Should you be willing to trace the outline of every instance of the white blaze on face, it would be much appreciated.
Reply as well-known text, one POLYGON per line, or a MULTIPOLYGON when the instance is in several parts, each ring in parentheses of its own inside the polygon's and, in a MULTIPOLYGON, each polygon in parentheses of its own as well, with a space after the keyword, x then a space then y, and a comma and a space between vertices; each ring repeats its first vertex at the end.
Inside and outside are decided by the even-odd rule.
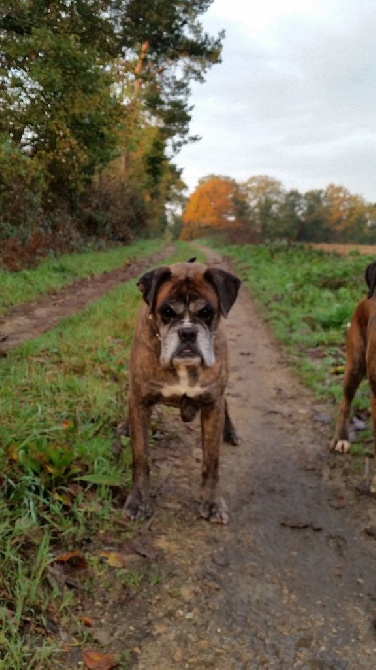
MULTIPOLYGON (((160 328, 160 335, 161 347, 160 362, 162 367, 169 367, 177 354, 181 343, 178 330, 185 327, 194 326, 197 330, 197 339, 195 344, 203 362, 206 367, 211 367, 215 364, 215 359, 213 341, 213 337, 208 328, 203 324, 199 322, 193 323, 187 316, 178 323, 173 325, 162 325, 160 328)), ((198 359, 196 363, 192 360, 185 363, 191 365, 198 365, 202 362, 198 359)))

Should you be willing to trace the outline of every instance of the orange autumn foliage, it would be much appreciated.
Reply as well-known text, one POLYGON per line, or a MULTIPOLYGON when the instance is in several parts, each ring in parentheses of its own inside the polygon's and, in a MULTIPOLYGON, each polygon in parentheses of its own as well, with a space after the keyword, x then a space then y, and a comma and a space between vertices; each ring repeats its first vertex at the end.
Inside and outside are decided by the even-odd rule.
POLYGON ((182 230, 180 235, 181 239, 191 239, 197 237, 202 236, 208 228, 218 231, 229 230, 240 226, 239 216, 239 202, 240 196, 236 182, 230 178, 211 176, 203 180, 201 180, 195 191, 191 194, 182 218, 182 230))

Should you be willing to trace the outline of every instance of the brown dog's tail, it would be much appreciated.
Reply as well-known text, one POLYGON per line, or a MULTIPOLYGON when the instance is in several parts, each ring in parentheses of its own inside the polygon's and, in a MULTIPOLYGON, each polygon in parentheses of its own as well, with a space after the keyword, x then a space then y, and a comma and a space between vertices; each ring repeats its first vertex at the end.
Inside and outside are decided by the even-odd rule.
POLYGON ((375 261, 370 264, 367 267, 365 271, 365 279, 369 289, 368 292, 368 298, 372 298, 374 294, 376 287, 376 261, 375 261))

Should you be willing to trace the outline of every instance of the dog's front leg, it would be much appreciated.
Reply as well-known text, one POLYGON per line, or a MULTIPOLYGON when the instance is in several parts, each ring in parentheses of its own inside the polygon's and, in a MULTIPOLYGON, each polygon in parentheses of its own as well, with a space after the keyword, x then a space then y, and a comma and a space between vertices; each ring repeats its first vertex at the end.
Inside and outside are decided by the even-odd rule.
POLYGON ((219 452, 223 434, 225 414, 225 403, 223 398, 215 404, 203 407, 201 411, 201 421, 203 456, 202 493, 201 516, 212 522, 228 524, 228 513, 226 504, 222 497, 218 495, 219 461, 219 452))
POLYGON ((131 398, 129 404, 129 430, 133 461, 133 480, 132 489, 126 501, 124 508, 127 515, 133 520, 148 518, 153 515, 153 509, 150 497, 150 471, 148 455, 148 435, 151 411, 151 408, 144 406, 131 398))

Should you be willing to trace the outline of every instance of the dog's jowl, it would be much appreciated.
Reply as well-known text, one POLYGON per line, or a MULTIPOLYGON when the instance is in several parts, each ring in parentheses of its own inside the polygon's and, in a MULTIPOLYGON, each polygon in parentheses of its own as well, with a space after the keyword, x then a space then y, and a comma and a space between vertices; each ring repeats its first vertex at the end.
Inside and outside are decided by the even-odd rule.
POLYGON ((145 300, 136 329, 130 361, 129 428, 133 459, 133 486, 125 505, 126 512, 133 520, 148 517, 152 514, 149 477, 148 440, 149 425, 152 408, 157 402, 178 407, 183 421, 191 421, 200 410, 203 453, 202 492, 201 516, 211 521, 227 523, 228 515, 226 506, 218 491, 218 469, 220 444, 222 440, 238 445, 237 435, 228 413, 224 394, 228 377, 228 364, 227 343, 221 320, 226 317, 237 296, 240 282, 236 276, 221 269, 191 262, 157 268, 145 273, 137 283, 145 300))
POLYGON ((344 453, 350 450, 349 429, 349 421, 352 401, 363 378, 367 375, 371 391, 371 407, 374 435, 374 442, 376 442, 376 293, 376 261, 366 267, 365 277, 368 288, 368 297, 359 301, 353 314, 346 338, 346 362, 343 383, 343 398, 339 407, 335 431, 331 446, 338 452, 344 453))

